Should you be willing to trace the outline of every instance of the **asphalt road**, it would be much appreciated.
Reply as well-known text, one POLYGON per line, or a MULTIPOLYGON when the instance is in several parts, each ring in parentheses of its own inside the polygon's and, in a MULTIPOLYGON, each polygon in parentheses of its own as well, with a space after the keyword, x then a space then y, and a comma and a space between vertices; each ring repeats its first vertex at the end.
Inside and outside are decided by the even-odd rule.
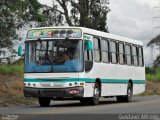
POLYGON ((91 106, 81 105, 79 101, 54 101, 52 102, 50 107, 41 107, 37 104, 38 105, 26 106, 20 106, 4 107, 0 107, 0 114, 16 114, 14 115, 21 114, 31 114, 31 115, 49 114, 53 115, 58 114, 70 114, 74 115, 79 114, 91 114, 95 115, 100 114, 160 114, 160 96, 149 96, 147 97, 134 97, 132 102, 128 103, 117 103, 116 99, 115 98, 109 99, 111 98, 106 98, 101 100, 99 105, 95 106, 91 106))

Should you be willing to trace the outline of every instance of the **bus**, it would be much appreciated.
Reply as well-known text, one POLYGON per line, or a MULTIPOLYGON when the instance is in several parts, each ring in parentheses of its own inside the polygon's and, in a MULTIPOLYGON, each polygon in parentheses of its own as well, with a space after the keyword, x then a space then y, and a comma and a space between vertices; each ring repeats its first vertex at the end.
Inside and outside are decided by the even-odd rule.
MULTIPOLYGON (((143 52, 143 43, 140 41, 103 32, 87 28, 81 27, 42 27, 40 28, 34 28, 29 30, 26 37, 25 44, 24 81, 24 97, 34 97, 38 99, 40 106, 44 107, 50 105, 51 100, 57 100, 70 99, 79 100, 83 104, 96 105, 99 103, 100 97, 116 97, 118 102, 129 102, 132 100, 132 96, 145 92, 145 70, 143 52)), ((17 54, 22 55, 21 47, 17 54)))

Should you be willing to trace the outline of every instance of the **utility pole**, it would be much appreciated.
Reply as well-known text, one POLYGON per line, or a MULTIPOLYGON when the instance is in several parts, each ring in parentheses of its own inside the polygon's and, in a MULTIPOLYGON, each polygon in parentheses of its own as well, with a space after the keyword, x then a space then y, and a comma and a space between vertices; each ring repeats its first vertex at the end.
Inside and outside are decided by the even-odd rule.
MULTIPOLYGON (((156 36, 160 34, 160 7, 154 7, 152 12, 153 16, 152 20, 153 26, 153 36, 156 36)), ((154 63, 153 64, 154 58, 154 53, 153 49, 154 51, 154 47, 152 44, 151 49, 151 53, 152 67, 154 63)), ((158 50, 158 54, 160 57, 160 44, 159 44, 157 50, 158 50)))

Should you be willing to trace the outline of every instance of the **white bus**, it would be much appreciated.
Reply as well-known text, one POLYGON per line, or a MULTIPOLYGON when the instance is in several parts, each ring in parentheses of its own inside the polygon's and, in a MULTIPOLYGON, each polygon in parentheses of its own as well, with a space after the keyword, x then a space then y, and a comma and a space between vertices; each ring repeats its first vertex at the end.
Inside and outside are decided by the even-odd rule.
MULTIPOLYGON (((92 105, 98 105, 100 97, 116 97, 118 102, 128 102, 132 100, 132 96, 141 93, 145 91, 145 70, 143 52, 143 46, 142 42, 128 38, 117 36, 112 34, 99 31, 91 29, 80 27, 45 27, 41 28, 37 28, 29 30, 26 38, 25 45, 25 62, 24 85, 24 97, 34 97, 38 98, 40 106, 49 106, 51 101, 56 99, 73 99, 80 100, 81 103, 86 103, 92 105)), ((19 55, 21 54, 21 50, 19 50, 19 55)))

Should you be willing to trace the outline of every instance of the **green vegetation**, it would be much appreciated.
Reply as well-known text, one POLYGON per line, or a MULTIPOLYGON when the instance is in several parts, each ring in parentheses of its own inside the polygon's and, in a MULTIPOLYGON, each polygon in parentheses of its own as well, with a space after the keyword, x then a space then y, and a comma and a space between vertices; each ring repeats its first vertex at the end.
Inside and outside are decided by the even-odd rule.
POLYGON ((160 68, 146 68, 146 78, 149 82, 150 81, 160 82, 160 68))
POLYGON ((0 74, 7 74, 16 75, 17 74, 22 75, 23 73, 23 69, 24 69, 23 65, 19 64, 15 65, 17 64, 13 65, 0 65, 0 74))
MULTIPOLYGON (((23 75, 24 69, 23 64, 13 64, 11 65, 0 65, 0 74, 8 74, 17 75, 15 74, 23 75)), ((160 68, 148 68, 150 67, 146 68, 146 78, 149 82, 150 81, 160 82, 160 68)))

